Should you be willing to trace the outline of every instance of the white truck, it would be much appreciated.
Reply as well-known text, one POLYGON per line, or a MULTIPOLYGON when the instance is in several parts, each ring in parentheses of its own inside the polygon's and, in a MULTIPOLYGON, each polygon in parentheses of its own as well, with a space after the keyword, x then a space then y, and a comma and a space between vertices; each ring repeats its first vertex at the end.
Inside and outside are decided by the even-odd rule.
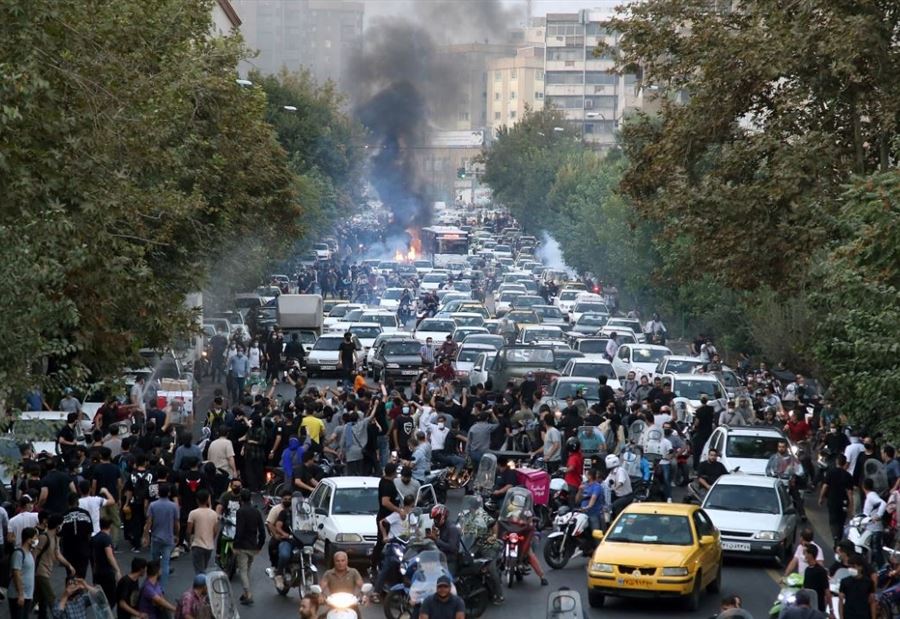
POLYGON ((282 294, 277 299, 278 326, 284 331, 301 330, 307 330, 321 333, 324 318, 323 311, 323 300, 321 295, 311 294, 282 294))

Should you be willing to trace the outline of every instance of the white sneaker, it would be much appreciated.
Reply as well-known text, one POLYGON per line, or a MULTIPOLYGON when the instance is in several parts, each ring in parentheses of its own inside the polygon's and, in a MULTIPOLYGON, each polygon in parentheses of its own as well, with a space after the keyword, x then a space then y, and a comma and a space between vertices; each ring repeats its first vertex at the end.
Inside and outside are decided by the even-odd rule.
POLYGON ((265 569, 265 571, 266 575, 270 578, 274 578, 275 574, 275 568, 273 567, 269 567, 265 569))
POLYGON ((280 590, 284 588, 284 580, 283 576, 279 574, 280 575, 276 575, 274 580, 276 588, 280 590))

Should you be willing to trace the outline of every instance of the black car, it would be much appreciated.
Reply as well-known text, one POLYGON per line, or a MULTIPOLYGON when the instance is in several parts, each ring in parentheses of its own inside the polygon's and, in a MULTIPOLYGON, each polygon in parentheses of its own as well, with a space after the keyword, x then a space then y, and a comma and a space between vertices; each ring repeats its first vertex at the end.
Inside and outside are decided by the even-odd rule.
POLYGON ((412 338, 405 338, 401 339, 388 339, 378 344, 374 352, 372 363, 372 373, 378 380, 385 382, 392 378, 395 383, 406 382, 413 382, 418 374, 424 370, 426 366, 420 355, 422 343, 412 338))

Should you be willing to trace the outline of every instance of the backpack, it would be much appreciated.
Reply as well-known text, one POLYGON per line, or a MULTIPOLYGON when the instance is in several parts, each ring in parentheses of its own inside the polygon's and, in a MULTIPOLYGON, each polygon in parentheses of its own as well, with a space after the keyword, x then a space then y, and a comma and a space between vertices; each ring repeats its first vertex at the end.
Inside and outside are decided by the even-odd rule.
POLYGON ((662 454, 662 444, 663 434, 661 430, 655 427, 653 427, 646 432, 646 436, 644 438, 644 453, 663 456, 667 454, 662 454))
POLYGON ((150 487, 154 477, 150 471, 145 471, 141 472, 135 471, 131 473, 130 478, 133 490, 133 502, 138 503, 142 503, 150 498, 150 487))

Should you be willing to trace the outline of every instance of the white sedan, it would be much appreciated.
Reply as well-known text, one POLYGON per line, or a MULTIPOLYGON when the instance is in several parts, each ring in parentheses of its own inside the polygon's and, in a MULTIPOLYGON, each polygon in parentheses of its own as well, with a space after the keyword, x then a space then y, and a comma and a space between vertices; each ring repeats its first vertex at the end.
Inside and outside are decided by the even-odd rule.
POLYGON ((450 319, 429 318, 422 321, 414 334, 415 339, 423 343, 430 337, 435 345, 439 345, 444 342, 447 336, 451 335, 457 327, 456 323, 450 319))
POLYGON ((664 356, 673 354, 671 350, 664 346, 642 344, 638 345, 627 344, 620 346, 613 361, 613 366, 618 377, 623 378, 627 375, 629 371, 633 371, 639 376, 644 374, 652 376, 658 363, 664 356))

